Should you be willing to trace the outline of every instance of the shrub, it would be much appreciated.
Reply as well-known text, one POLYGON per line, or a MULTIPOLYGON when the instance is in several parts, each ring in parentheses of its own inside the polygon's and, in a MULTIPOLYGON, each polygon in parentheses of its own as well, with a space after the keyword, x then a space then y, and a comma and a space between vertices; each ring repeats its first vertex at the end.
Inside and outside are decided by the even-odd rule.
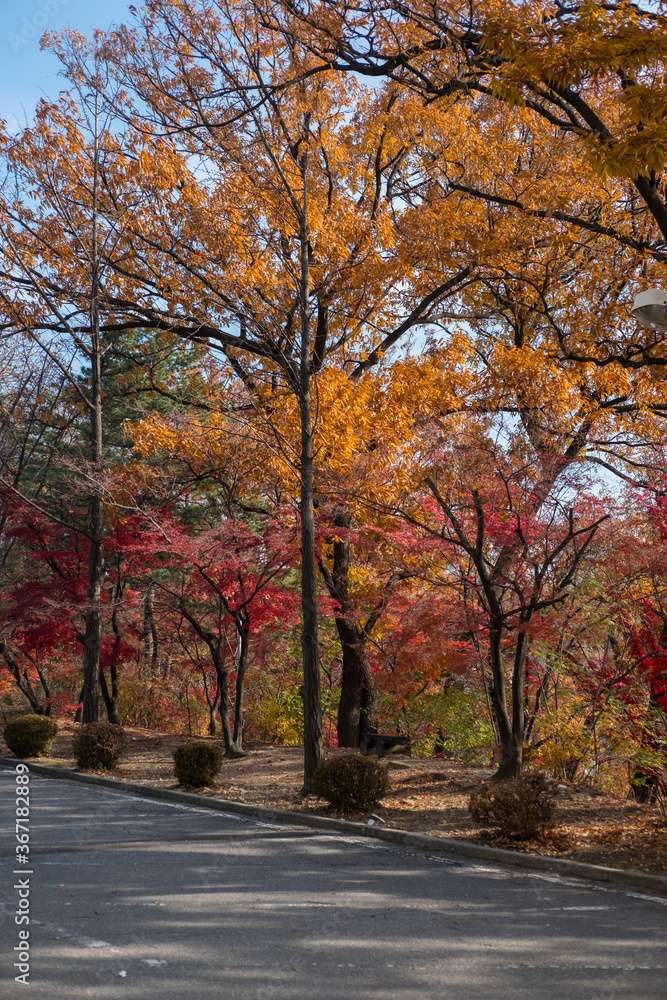
POLYGON ((319 764, 314 773, 312 788, 314 794, 324 799, 341 810, 362 811, 369 809, 386 794, 388 787, 388 776, 387 769, 370 758, 351 755, 334 758, 319 764))
POLYGON ((213 782, 222 764, 223 756, 221 748, 216 744, 197 740, 179 745, 173 752, 175 775, 181 785, 195 787, 202 787, 213 782))
POLYGON ((493 732, 483 700, 477 692, 464 692, 453 686, 446 693, 433 696, 431 704, 430 724, 430 734, 417 741, 416 746, 417 752, 429 755, 443 753, 446 758, 474 764, 487 764, 492 752, 494 741, 493 732))
POLYGON ((119 758, 125 746, 125 734, 120 726, 104 722, 95 722, 82 725, 73 742, 73 750, 78 767, 94 770, 105 770, 114 766, 119 758))
POLYGON ((12 753, 19 758, 48 756, 54 739, 58 730, 57 724, 46 716, 30 714, 15 718, 5 726, 3 734, 5 742, 12 753))
POLYGON ((554 793, 541 775, 527 775, 517 779, 487 783, 472 792, 469 801, 469 811, 475 822, 497 828, 504 835, 525 839, 539 837, 552 827, 555 808, 554 793))

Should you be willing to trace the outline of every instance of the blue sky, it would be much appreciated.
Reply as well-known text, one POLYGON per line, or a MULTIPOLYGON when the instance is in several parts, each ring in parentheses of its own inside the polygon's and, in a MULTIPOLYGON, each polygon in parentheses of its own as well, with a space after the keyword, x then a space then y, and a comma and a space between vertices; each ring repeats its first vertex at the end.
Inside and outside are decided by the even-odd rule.
POLYGON ((62 88, 62 81, 58 78, 59 62, 49 51, 40 52, 39 40, 45 31, 71 27, 90 37, 92 28, 108 29, 112 25, 132 20, 128 8, 130 0, 0 0, 0 116, 7 121, 10 129, 32 117, 35 105, 41 96, 55 97, 62 88))

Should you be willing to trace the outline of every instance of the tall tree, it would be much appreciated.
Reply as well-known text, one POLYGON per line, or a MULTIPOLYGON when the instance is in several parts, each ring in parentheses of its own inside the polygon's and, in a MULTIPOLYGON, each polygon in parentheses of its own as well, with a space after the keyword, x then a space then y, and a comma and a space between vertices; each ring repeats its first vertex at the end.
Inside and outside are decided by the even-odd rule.
POLYGON ((101 596, 103 573, 103 510, 102 487, 103 460, 101 379, 103 347, 100 328, 101 246, 114 236, 100 221, 100 181, 105 166, 108 117, 101 104, 105 83, 98 64, 91 68, 90 90, 79 89, 76 111, 62 102, 59 108, 41 105, 35 125, 4 144, 4 195, 0 212, 2 244, 1 297, 4 335, 26 336, 44 352, 70 386, 89 422, 89 444, 82 485, 88 501, 87 526, 73 525, 75 530, 83 530, 89 542, 88 576, 84 647, 83 721, 98 720, 100 688, 101 596), (88 363, 90 376, 85 388, 76 374, 76 361, 88 363), (26 190, 33 192, 31 200, 24 197, 26 190))
MULTIPOLYGON (((308 80, 308 55, 295 46, 278 46, 253 5, 151 3, 147 5, 133 29, 122 29, 99 44, 127 96, 120 109, 127 123, 126 143, 134 150, 134 167, 104 178, 113 191, 106 204, 112 220, 123 219, 123 261, 117 244, 104 262, 114 273, 114 289, 108 284, 102 307, 132 325, 168 331, 226 354, 257 406, 264 406, 265 387, 277 378, 299 402, 300 444, 293 460, 300 474, 306 787, 322 754, 313 497, 313 386, 318 372, 336 356, 353 374, 374 363, 407 331, 418 324, 470 274, 455 252, 428 269, 411 263, 415 282, 405 285, 405 260, 392 250, 400 234, 387 196, 406 151, 394 134, 404 127, 399 100, 391 95, 382 103, 351 79, 308 80), (298 64, 305 70, 300 86, 281 91, 279 85, 298 64), (268 98, 258 104, 252 95, 258 87, 268 98)), ((68 43, 58 43, 58 51, 71 68, 73 36, 68 43)))
MULTIPOLYGON (((551 489, 548 496, 540 500, 540 474, 498 453, 497 445, 471 442, 469 455, 465 444, 460 448, 463 467, 472 461, 475 470, 458 468, 448 455, 447 468, 425 480, 435 504, 425 505, 435 523, 407 514, 411 521, 418 521, 423 530, 454 552, 462 552, 464 569, 457 584, 474 592, 484 616, 488 638, 493 714, 504 753, 496 777, 515 777, 521 774, 526 727, 526 670, 530 636, 539 620, 565 600, 596 530, 608 515, 584 511, 584 517, 564 502, 567 492, 577 494, 577 487, 562 481, 558 490, 551 489), (511 660, 511 710, 506 691, 506 658, 511 660)), ((445 568, 444 577, 450 586, 454 583, 456 558, 450 557, 452 565, 445 568)), ((591 507, 580 499, 580 506, 591 507)))

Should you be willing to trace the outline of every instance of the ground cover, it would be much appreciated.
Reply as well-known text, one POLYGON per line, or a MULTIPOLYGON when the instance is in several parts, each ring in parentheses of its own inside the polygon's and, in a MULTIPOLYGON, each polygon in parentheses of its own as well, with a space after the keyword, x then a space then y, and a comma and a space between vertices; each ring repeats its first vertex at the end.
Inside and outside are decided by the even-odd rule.
MULTIPOLYGON (((539 843, 502 840, 479 827, 471 820, 467 806, 470 790, 491 777, 494 769, 434 757, 430 758, 401 758, 390 762, 391 790, 376 810, 388 826, 441 837, 449 837, 639 871, 667 875, 667 831, 657 806, 641 805, 623 797, 601 792, 592 786, 556 781, 557 820, 554 835, 539 843)), ((237 759, 225 759, 215 785, 200 792, 205 796, 332 816, 341 815, 320 799, 300 795, 303 763, 302 748, 255 742, 247 746, 247 755, 237 759)), ((172 752, 186 737, 127 727, 127 748, 117 766, 109 774, 117 779, 168 788, 179 787, 174 775, 172 752)), ((72 752, 73 724, 61 723, 51 756, 40 762, 68 769, 77 769, 72 752)), ((344 818, 364 822, 369 818, 366 814, 344 813, 344 818)), ((331 756, 352 752, 345 749, 327 750, 331 756)), ((11 756, 4 742, 0 743, 2 754, 11 756)))

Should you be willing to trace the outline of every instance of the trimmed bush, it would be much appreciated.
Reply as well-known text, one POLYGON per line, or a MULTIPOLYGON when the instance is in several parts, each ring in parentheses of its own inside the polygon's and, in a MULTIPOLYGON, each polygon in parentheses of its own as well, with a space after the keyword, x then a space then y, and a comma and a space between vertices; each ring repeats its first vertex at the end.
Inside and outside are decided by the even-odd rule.
POLYGON ((504 835, 522 839, 538 838, 552 827, 555 809, 554 792, 541 775, 527 775, 516 779, 504 781, 495 781, 482 785, 471 793, 469 803, 469 811, 474 821, 483 825, 495 827, 504 835))
POLYGON ((372 808, 388 791, 388 773, 386 768, 368 757, 349 755, 334 758, 319 764, 314 773, 312 787, 313 793, 327 801, 339 809, 347 811, 365 811, 372 808))
POLYGON ((175 775, 181 785, 197 788, 212 784, 222 764, 223 756, 222 749, 217 744, 198 740, 179 745, 173 752, 175 775))
POLYGON ((79 731, 74 738, 73 745, 74 756, 79 767, 94 770, 106 770, 113 767, 117 762, 125 746, 126 738, 121 726, 99 721, 82 725, 79 731))
POLYGON ((45 716, 32 714, 27 714, 16 718, 8 723, 4 728, 3 735, 5 742, 12 753, 19 758, 48 756, 58 730, 57 724, 51 719, 45 716))

